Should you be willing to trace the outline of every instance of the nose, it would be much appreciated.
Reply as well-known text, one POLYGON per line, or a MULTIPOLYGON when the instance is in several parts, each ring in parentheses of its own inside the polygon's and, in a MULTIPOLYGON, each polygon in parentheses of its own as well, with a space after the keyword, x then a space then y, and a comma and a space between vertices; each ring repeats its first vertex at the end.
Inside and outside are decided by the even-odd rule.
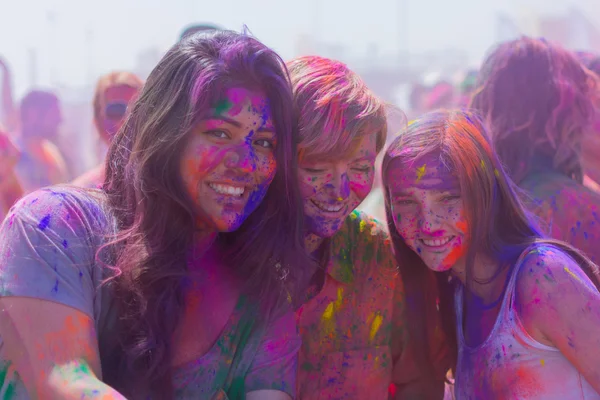
POLYGON ((439 232, 442 226, 442 221, 441 217, 436 214, 433 210, 429 209, 423 209, 423 210, 418 222, 420 230, 425 234, 429 235, 433 235, 437 232, 439 232))
POLYGON ((350 187, 349 180, 348 176, 346 172, 340 173, 342 174, 336 172, 334 176, 328 185, 332 193, 337 201, 342 201, 348 198, 350 194, 350 187))
POLYGON ((243 172, 250 173, 256 171, 256 163, 255 156, 252 150, 247 148, 248 147, 243 145, 229 150, 225 157, 225 165, 227 168, 236 169, 243 172))

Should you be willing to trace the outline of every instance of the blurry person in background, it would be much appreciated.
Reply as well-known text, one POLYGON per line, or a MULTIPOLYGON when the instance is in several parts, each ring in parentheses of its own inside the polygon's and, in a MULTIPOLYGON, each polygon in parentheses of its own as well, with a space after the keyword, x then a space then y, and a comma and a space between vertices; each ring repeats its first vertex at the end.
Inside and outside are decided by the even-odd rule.
POLYGON ((23 195, 23 191, 15 173, 14 169, 19 157, 19 152, 15 146, 11 141, 6 130, 0 124, 0 221, 4 219, 12 205, 23 195))
POLYGON ((542 39, 525 37, 499 45, 486 59, 481 69, 477 88, 470 106, 486 119, 499 157, 514 181, 533 198, 528 204, 547 225, 547 233, 553 238, 565 241, 582 251, 596 263, 600 263, 600 224, 597 217, 600 212, 600 194, 593 191, 583 185, 584 172, 581 151, 585 135, 591 131, 596 113, 595 97, 598 89, 596 77, 582 65, 573 53, 542 39))
POLYGON ((56 95, 47 91, 35 90, 28 93, 21 102, 20 109, 20 133, 17 143, 22 154, 16 167, 16 172, 25 192, 27 193, 46 186, 68 182, 68 175, 65 161, 56 144, 59 134, 59 128, 62 122, 62 116, 60 102, 56 95))
POLYGON ((193 24, 189 26, 184 29, 180 36, 180 40, 185 38, 193 34, 204 31, 218 30, 222 30, 223 29, 219 26, 215 24, 209 23, 199 23, 197 24, 193 24))
POLYGON ((425 111, 424 104, 425 98, 428 92, 427 87, 421 83, 415 83, 412 87, 409 97, 409 105, 410 109, 407 114, 409 119, 413 119, 417 117, 425 111))
POLYGON ((12 90, 12 77, 8 66, 4 60, 0 57, 0 75, 1 79, 0 87, 1 91, 0 106, 0 124, 4 124, 5 132, 15 132, 18 122, 18 114, 14 102, 12 90))
POLYGON ((440 80, 431 87, 424 99, 424 110, 429 111, 440 109, 450 108, 454 106, 454 100, 455 90, 454 86, 450 83, 444 80, 440 80))
POLYGON ((458 90, 457 97, 455 100, 456 105, 462 108, 467 107, 470 102, 473 93, 477 86, 477 82, 478 70, 474 69, 471 69, 466 71, 461 78, 458 86, 458 90))
MULTIPOLYGON (((100 78, 97 84, 93 101, 94 119, 94 124, 102 142, 108 147, 113 138, 124 122, 128 105, 132 102, 143 85, 143 81, 134 74, 127 72, 118 71, 112 72, 100 78)), ((73 184, 85 187, 99 187, 104 182, 105 172, 104 160, 102 163, 74 180, 73 184)))
MULTIPOLYGON (((593 127, 589 130, 588 134, 584 135, 582 149, 582 156, 585 174, 584 179, 584 185, 600 193, 600 84, 595 97, 596 112, 593 127)), ((586 67, 595 74, 600 81, 600 56, 589 54, 579 56, 586 67)))

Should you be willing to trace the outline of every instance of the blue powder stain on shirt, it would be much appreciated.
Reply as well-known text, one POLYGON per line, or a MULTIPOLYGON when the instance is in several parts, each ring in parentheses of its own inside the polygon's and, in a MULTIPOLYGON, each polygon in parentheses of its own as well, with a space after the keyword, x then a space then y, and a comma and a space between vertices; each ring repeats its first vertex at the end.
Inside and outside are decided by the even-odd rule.
POLYGON ((44 230, 48 227, 50 220, 51 217, 50 214, 49 214, 44 217, 43 217, 38 226, 40 230, 44 230))
POLYGON ((58 279, 56 279, 55 284, 52 290, 53 293, 57 293, 58 291, 58 286, 59 282, 58 279))
POLYGON ((65 249, 69 248, 68 247, 68 243, 66 239, 64 240, 63 240, 62 244, 65 249))

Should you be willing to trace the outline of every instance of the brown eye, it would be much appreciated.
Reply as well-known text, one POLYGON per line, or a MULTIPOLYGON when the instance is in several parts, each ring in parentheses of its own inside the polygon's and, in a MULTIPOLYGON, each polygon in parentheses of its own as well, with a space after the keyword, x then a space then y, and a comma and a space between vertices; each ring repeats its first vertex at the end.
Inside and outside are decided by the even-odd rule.
POLYGON ((270 148, 268 149, 274 148, 274 145, 272 141, 265 139, 258 139, 260 140, 256 140, 254 143, 261 147, 266 148, 270 148))
POLYGON ((216 131, 209 131, 205 132, 207 135, 215 137, 221 139, 225 139, 229 138, 228 134, 226 132, 222 131, 214 130, 216 131))

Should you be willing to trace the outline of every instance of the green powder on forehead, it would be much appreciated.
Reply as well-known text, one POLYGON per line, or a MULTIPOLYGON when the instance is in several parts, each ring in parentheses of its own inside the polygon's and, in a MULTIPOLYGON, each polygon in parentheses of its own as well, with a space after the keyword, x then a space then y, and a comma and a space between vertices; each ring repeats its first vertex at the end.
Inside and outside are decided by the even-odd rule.
POLYGON ((216 115, 220 115, 226 113, 232 108, 233 104, 232 102, 227 99, 223 99, 218 102, 215 107, 215 111, 216 115))

